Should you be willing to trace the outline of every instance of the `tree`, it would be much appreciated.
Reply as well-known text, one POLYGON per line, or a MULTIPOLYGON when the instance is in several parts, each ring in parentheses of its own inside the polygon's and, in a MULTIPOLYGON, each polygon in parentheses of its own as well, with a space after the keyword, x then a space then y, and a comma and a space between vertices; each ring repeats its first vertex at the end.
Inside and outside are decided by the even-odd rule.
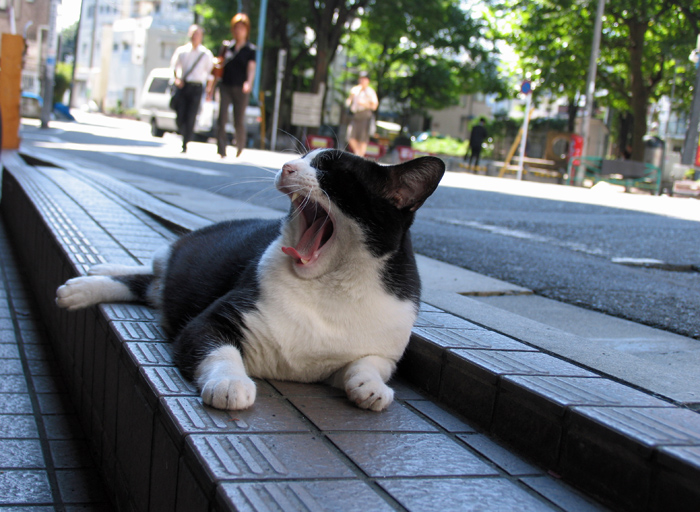
MULTIPOLYGON (((643 138, 647 131, 646 121, 649 104, 668 91, 669 76, 672 72, 671 61, 680 62, 684 61, 694 44, 700 7, 698 0, 618 0, 606 3, 596 89, 607 95, 597 97, 597 101, 622 113, 622 118, 629 121, 632 134, 632 159, 643 159, 644 147, 643 138)), ((503 35, 523 58, 523 66, 541 79, 540 89, 567 96, 571 105, 577 105, 585 86, 585 77, 592 39, 592 29, 598 0, 495 0, 490 3, 496 16, 513 30, 503 35)))
POLYGON ((505 86, 498 74, 493 54, 487 50, 483 37, 487 29, 483 21, 471 17, 457 1, 428 2, 417 0, 396 0, 392 2, 377 2, 368 9, 357 29, 347 33, 344 40, 348 53, 356 68, 368 70, 376 81, 378 97, 390 96, 397 103, 405 106, 405 115, 430 109, 441 109, 457 104, 460 95, 477 92, 492 92, 505 95, 505 86))

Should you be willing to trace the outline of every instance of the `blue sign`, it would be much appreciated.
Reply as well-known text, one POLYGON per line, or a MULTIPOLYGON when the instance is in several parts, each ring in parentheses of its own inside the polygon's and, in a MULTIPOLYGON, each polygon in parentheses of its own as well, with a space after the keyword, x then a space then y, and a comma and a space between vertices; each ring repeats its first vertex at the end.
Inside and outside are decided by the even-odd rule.
POLYGON ((531 83, 529 80, 524 80, 521 85, 521 92, 525 94, 529 94, 532 92, 532 88, 531 83))

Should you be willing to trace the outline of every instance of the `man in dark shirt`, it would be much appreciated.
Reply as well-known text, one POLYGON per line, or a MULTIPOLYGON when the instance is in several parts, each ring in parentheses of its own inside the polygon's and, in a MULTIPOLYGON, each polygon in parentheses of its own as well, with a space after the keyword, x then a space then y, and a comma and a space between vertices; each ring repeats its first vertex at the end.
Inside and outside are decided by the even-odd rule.
POLYGON ((485 126, 486 119, 482 117, 478 125, 474 126, 471 132, 468 149, 464 156, 464 161, 467 162, 467 166, 470 167, 473 158, 475 160, 474 169, 478 168, 480 154, 483 142, 488 136, 485 126))

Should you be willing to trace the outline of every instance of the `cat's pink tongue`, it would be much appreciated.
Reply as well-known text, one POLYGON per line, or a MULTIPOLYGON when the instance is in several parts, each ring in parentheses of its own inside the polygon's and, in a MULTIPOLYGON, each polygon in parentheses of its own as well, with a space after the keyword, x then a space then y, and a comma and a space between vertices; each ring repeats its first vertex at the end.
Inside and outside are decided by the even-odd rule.
POLYGON ((282 251, 287 255, 297 260, 297 263, 306 264, 313 260, 316 253, 320 247, 325 233, 332 226, 328 219, 319 218, 305 231, 296 247, 282 247, 282 251))

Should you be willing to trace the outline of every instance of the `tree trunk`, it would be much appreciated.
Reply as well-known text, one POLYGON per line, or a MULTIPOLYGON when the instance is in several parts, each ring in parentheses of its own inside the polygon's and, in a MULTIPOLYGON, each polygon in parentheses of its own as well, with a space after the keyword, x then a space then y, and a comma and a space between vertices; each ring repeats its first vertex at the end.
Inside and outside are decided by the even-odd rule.
POLYGON ((645 34, 648 28, 648 20, 629 20, 628 24, 630 36, 630 67, 631 81, 630 85, 632 113, 633 117, 632 150, 631 159, 642 162, 644 155, 644 143, 643 138, 647 130, 646 116, 647 112, 649 93, 644 81, 642 65, 643 61, 644 43, 645 34))

